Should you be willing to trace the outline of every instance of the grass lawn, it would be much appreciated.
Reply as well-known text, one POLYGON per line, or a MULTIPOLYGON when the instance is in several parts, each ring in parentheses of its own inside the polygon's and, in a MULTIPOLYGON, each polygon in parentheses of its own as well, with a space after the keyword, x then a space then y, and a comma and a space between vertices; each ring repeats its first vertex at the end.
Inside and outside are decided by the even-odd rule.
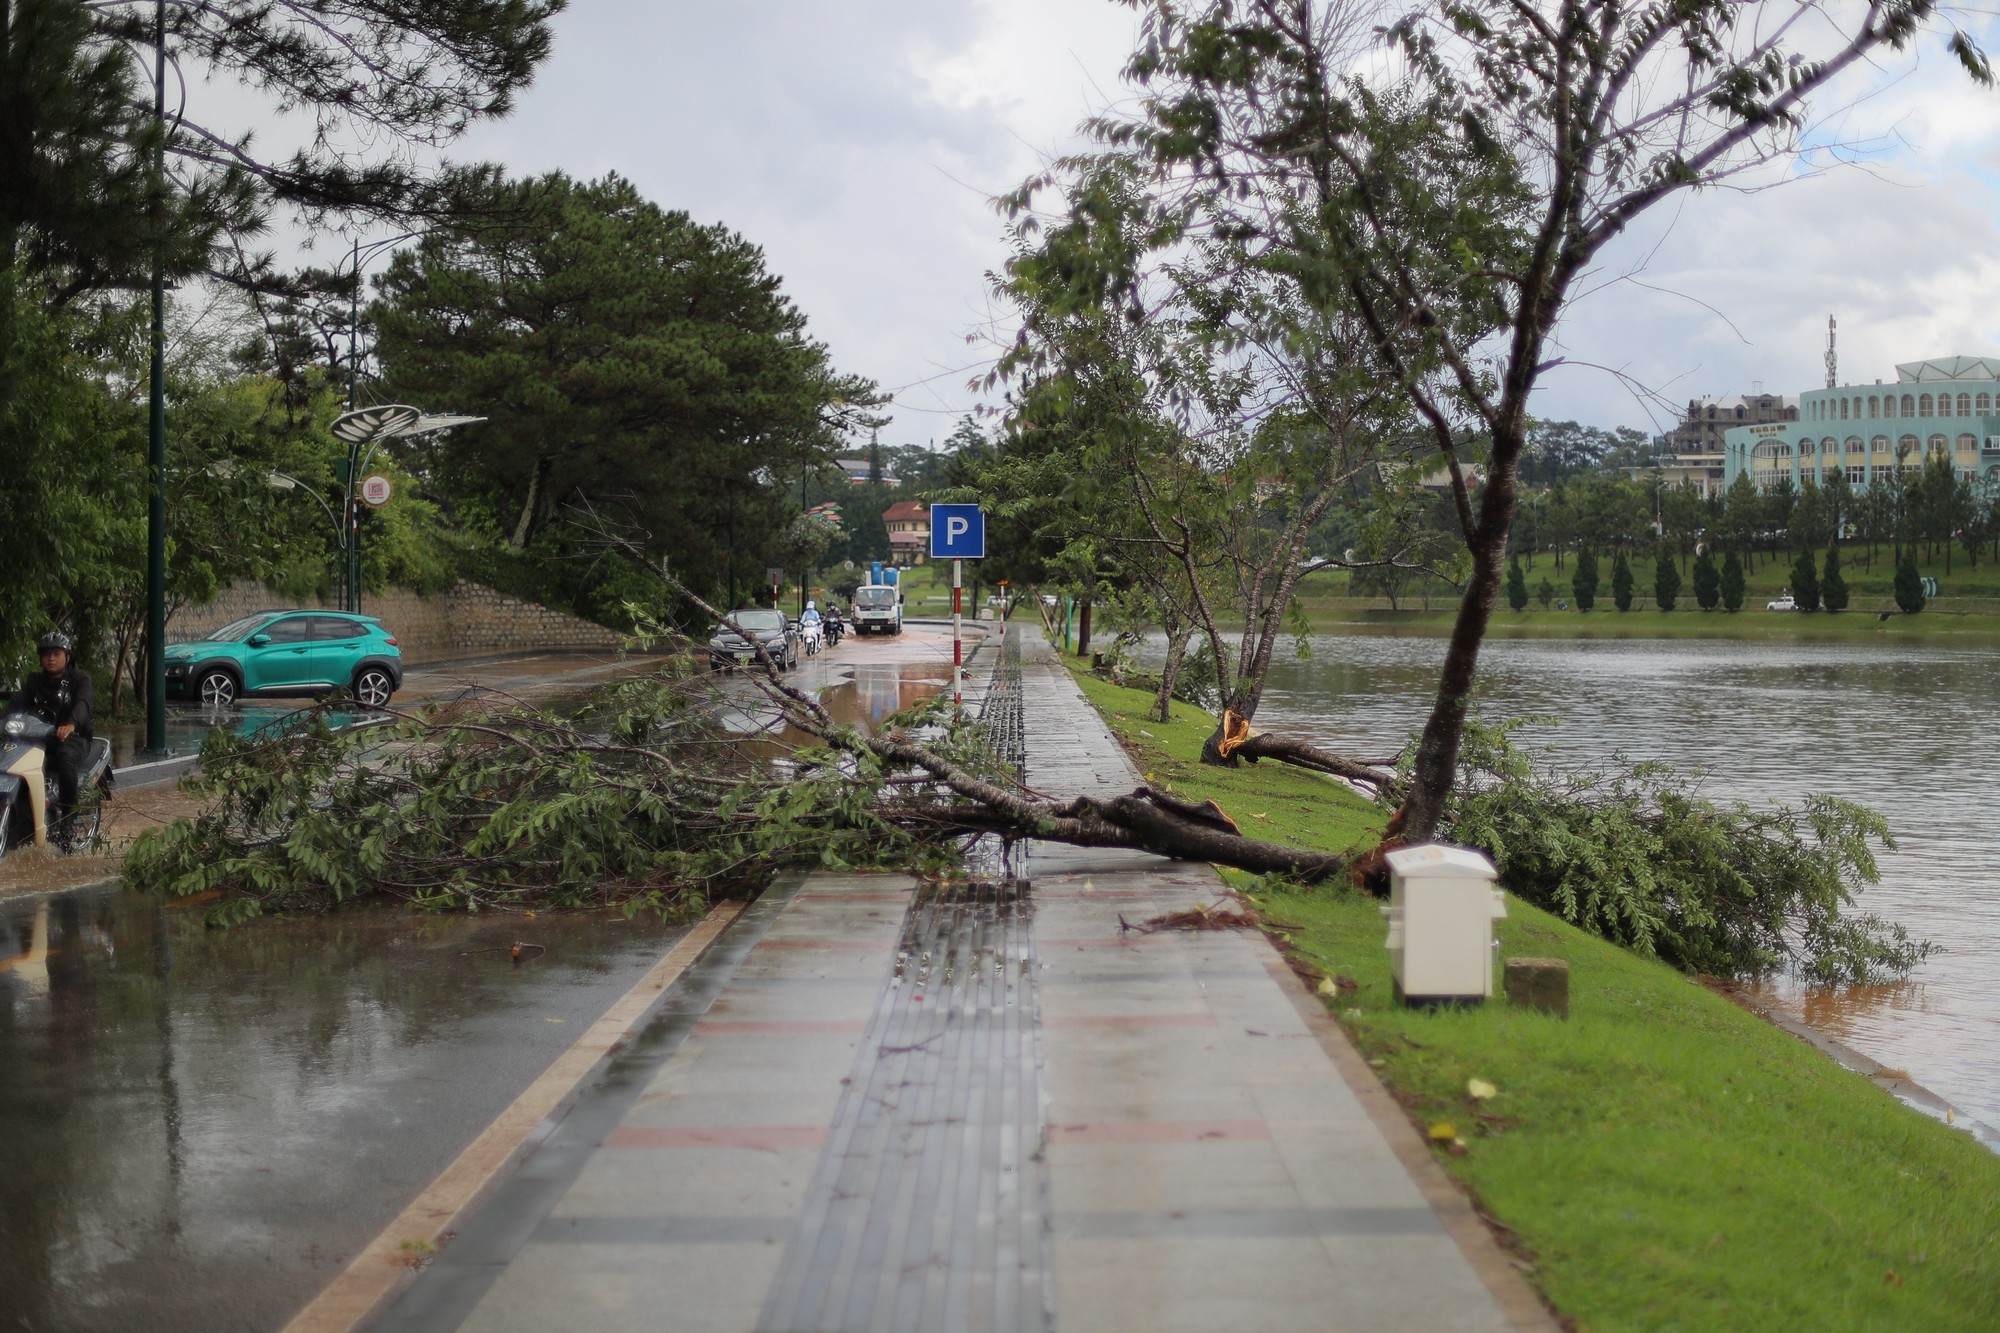
MULTIPOLYGON (((1803 1043, 1672 970, 1623 951, 1514 899, 1499 929, 1503 955, 1561 957, 1571 964, 1572 1018, 1566 1022, 1493 1003, 1475 1011, 1417 1013, 1394 1008, 1377 903, 1350 890, 1270 890, 1232 872, 1273 921, 1291 924, 1293 946, 1327 973, 1360 983, 1328 1004, 1420 1127, 1449 1122, 1467 1147, 1440 1153, 1446 1166, 1535 1261, 1534 1279, 1558 1310, 1589 1330, 1992 1330, 2000 1327, 2000 1156, 1911 1110, 1803 1043), (1465 1090, 1474 1077, 1499 1088, 1490 1101, 1474 1101, 1465 1090)), ((1342 849, 1379 831, 1382 813, 1331 782, 1268 762, 1239 770, 1203 769, 1196 758, 1212 720, 1180 704, 1170 725, 1146 719, 1147 695, 1081 676, 1083 688, 1154 780, 1192 798, 1214 797, 1247 831, 1306 846, 1342 849)))

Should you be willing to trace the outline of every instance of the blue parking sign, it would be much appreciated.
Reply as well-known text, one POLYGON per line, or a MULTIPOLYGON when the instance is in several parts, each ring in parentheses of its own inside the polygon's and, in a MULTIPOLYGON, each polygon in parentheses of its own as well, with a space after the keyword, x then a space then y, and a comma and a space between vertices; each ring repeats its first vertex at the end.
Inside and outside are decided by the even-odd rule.
POLYGON ((936 559, 984 559, 984 515, 979 506, 968 504, 935 504, 930 507, 931 519, 931 558, 936 559))

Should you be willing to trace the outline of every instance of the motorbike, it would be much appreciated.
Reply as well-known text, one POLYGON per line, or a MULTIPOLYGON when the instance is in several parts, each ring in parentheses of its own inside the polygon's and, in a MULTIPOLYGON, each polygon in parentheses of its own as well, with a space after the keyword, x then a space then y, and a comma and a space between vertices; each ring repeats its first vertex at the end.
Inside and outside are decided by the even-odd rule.
POLYGON ((108 739, 92 738, 78 776, 79 797, 95 788, 98 800, 80 800, 78 808, 59 821, 52 816, 58 805, 58 787, 54 772, 46 767, 45 746, 54 739, 55 726, 30 712, 15 710, 0 716, 0 858, 11 848, 24 845, 53 846, 65 852, 88 847, 96 840, 101 825, 102 803, 109 797, 112 748, 108 739))
POLYGON ((802 620, 798 627, 800 636, 804 649, 808 656, 816 655, 822 645, 824 638, 824 624, 818 620, 802 620))
POLYGON ((825 623, 828 647, 836 646, 840 643, 845 631, 844 623, 837 611, 828 613, 825 623))

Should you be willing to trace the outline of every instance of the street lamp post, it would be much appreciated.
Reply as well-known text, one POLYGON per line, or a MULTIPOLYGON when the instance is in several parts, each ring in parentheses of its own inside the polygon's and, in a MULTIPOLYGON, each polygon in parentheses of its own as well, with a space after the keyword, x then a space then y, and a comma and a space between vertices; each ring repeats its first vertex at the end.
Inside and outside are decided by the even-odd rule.
MULTIPOLYGON (((339 595, 342 609, 359 612, 361 604, 361 575, 358 538, 360 503, 358 466, 365 466, 365 461, 355 456, 362 441, 350 441, 351 446, 345 464, 345 474, 339 478, 343 489, 343 511, 345 515, 345 539, 342 544, 343 556, 339 595)), ((420 235, 418 231, 409 231, 363 244, 357 239, 352 243, 350 264, 353 281, 350 297, 347 410, 350 416, 358 410, 358 312, 363 266, 391 248, 420 235)))
MULTIPOLYGON (((155 195, 155 229, 151 290, 149 418, 148 592, 146 642, 146 750, 154 756, 166 750, 166 698, 164 648, 166 613, 164 334, 165 275, 162 239, 158 233, 164 226, 164 199, 155 195)), ((165 0, 156 0, 154 23, 155 88, 154 107, 158 142, 153 166, 155 191, 164 194, 164 150, 165 0)))

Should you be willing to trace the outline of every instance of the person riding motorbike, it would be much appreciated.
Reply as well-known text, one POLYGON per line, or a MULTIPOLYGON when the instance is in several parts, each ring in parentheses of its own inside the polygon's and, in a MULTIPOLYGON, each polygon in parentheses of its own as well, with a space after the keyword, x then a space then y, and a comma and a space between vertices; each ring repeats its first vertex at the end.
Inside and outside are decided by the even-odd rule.
POLYGON ((57 824, 78 806, 79 772, 87 761, 92 733, 93 686, 90 675, 74 663, 72 641, 59 631, 50 631, 37 640, 42 671, 28 679, 14 703, 56 728, 47 750, 47 762, 58 783, 59 816, 52 812, 51 824, 57 824))
POLYGON ((822 641, 824 626, 823 619, 814 601, 808 600, 805 608, 799 618, 799 630, 808 654, 816 653, 822 641))
POLYGON ((841 640, 845 627, 841 613, 836 603, 829 603, 825 618, 825 624, 829 646, 837 646, 841 640))

